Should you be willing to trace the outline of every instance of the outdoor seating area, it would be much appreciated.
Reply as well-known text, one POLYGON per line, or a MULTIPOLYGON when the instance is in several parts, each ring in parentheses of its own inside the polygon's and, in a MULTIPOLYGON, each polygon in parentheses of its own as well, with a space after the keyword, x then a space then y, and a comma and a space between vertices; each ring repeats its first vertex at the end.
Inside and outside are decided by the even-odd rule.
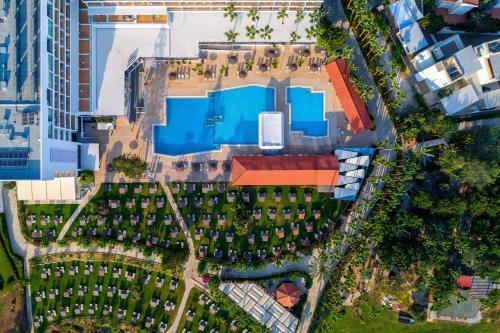
POLYGON ((58 236, 60 231, 73 212, 74 212, 78 205, 74 204, 56 204, 52 205, 48 204, 31 204, 27 205, 21 202, 18 202, 18 212, 22 231, 25 238, 29 241, 37 243, 54 241, 58 236))
POLYGON ((184 282, 175 280, 178 287, 174 290, 168 287, 174 281, 172 277, 162 273, 126 264, 100 261, 80 261, 74 260, 56 262, 48 264, 33 264, 32 269, 31 286, 34 323, 36 331, 44 332, 45 327, 56 321, 80 316, 107 317, 108 319, 129 322, 141 327, 146 327, 148 318, 155 321, 151 328, 158 329, 161 322, 169 328, 175 317, 178 303, 181 299, 185 288, 184 282), (167 281, 161 287, 155 286, 154 282, 158 277, 167 281), (155 302, 156 307, 151 307, 150 302, 155 302))
POLYGON ((329 196, 320 194, 314 189, 298 187, 254 187, 234 188, 224 183, 171 183, 171 188, 181 212, 185 218, 194 240, 195 252, 199 258, 210 258, 219 261, 259 261, 311 251, 311 245, 322 240, 327 233, 334 230, 343 205, 340 201, 331 200, 329 196))
POLYGON ((95 241, 119 242, 125 245, 142 246, 161 249, 172 247, 184 247, 185 241, 183 233, 178 232, 179 227, 171 208, 168 204, 162 187, 158 184, 137 183, 117 184, 104 183, 98 192, 84 208, 66 236, 70 239, 88 238, 95 241))
POLYGON ((230 317, 229 314, 221 310, 217 304, 199 289, 193 288, 189 294, 184 313, 181 318, 177 332, 217 332, 221 333, 238 332, 244 332, 250 328, 245 326, 243 321, 236 317, 230 317))

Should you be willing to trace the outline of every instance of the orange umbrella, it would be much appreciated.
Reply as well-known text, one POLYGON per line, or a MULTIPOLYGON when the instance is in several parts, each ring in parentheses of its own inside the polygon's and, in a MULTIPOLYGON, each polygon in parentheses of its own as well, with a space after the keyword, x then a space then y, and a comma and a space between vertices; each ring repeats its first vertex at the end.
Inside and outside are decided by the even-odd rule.
POLYGON ((290 308, 296 305, 300 300, 301 293, 296 285, 292 282, 282 282, 278 287, 276 291, 276 299, 279 303, 285 307, 290 308))

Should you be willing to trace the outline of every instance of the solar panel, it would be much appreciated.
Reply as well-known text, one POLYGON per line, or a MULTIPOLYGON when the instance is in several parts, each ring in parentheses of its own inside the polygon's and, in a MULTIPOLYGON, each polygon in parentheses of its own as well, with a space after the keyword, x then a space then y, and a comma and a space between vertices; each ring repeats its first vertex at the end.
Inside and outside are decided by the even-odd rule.
POLYGON ((25 149, 2 149, 0 152, 0 167, 7 168, 18 168, 27 167, 28 165, 29 151, 25 149))

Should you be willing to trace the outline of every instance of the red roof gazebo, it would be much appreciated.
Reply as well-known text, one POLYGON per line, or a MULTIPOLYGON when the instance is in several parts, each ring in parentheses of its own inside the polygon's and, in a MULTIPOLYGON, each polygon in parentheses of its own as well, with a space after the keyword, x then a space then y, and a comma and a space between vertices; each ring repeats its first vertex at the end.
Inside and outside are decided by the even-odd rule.
POLYGON ((285 307, 290 308, 296 305, 300 300, 301 293, 295 283, 291 282, 282 282, 278 287, 276 291, 276 299, 281 305, 285 307))

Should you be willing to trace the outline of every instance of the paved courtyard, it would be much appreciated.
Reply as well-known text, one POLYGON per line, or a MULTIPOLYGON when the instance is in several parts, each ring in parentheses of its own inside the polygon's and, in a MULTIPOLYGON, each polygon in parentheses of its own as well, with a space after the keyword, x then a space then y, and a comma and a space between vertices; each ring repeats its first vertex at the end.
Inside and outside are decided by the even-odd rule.
POLYGON ((139 113, 135 122, 129 124, 127 119, 118 118, 113 132, 98 131, 89 124, 85 130, 88 136, 95 137, 101 145, 101 166, 97 180, 116 181, 117 175, 107 172, 105 166, 115 157, 123 153, 134 153, 143 157, 148 163, 151 176, 162 183, 170 181, 227 181, 231 171, 223 168, 224 161, 229 161, 233 155, 261 154, 263 152, 256 146, 221 146, 220 150, 172 157, 153 154, 153 125, 165 123, 165 96, 205 96, 207 91, 235 87, 252 84, 274 87, 276 91, 276 111, 284 112, 285 122, 285 144, 284 153, 295 154, 328 154, 335 147, 369 146, 377 141, 376 131, 372 131, 356 135, 352 134, 337 97, 322 64, 324 57, 322 53, 311 45, 293 46, 277 46, 276 69, 271 65, 272 60, 265 54, 272 46, 243 46, 236 51, 218 50, 206 50, 206 59, 202 64, 203 72, 210 70, 214 75, 208 78, 203 75, 198 75, 193 69, 199 61, 170 62, 164 61, 146 67, 142 81, 144 85, 144 113, 139 113), (290 120, 289 107, 285 99, 285 89, 290 86, 300 86, 311 87, 313 91, 324 91, 324 116, 328 121, 328 136, 315 138, 305 136, 300 132, 290 132, 290 120), (204 163, 202 171, 193 170, 190 165, 197 162, 204 163), (263 63, 268 64, 269 71, 261 72, 258 67, 263 63), (206 161, 215 161, 217 168, 208 168, 206 161), (301 64, 295 72, 290 70, 290 64, 301 64), (227 75, 220 74, 220 69, 224 66, 228 66, 227 75), (242 70, 246 70, 247 76, 241 79, 238 73, 242 70), (245 66, 250 60, 253 64, 252 70, 248 71, 245 66), (236 57, 236 63, 229 64, 228 59, 232 56, 236 57), (176 167, 180 161, 186 164, 184 168, 176 167), (169 78, 172 72, 176 73, 178 79, 169 78), (311 71, 315 64, 319 64, 319 70, 311 71), (305 49, 309 50, 309 56, 302 55, 305 49))

